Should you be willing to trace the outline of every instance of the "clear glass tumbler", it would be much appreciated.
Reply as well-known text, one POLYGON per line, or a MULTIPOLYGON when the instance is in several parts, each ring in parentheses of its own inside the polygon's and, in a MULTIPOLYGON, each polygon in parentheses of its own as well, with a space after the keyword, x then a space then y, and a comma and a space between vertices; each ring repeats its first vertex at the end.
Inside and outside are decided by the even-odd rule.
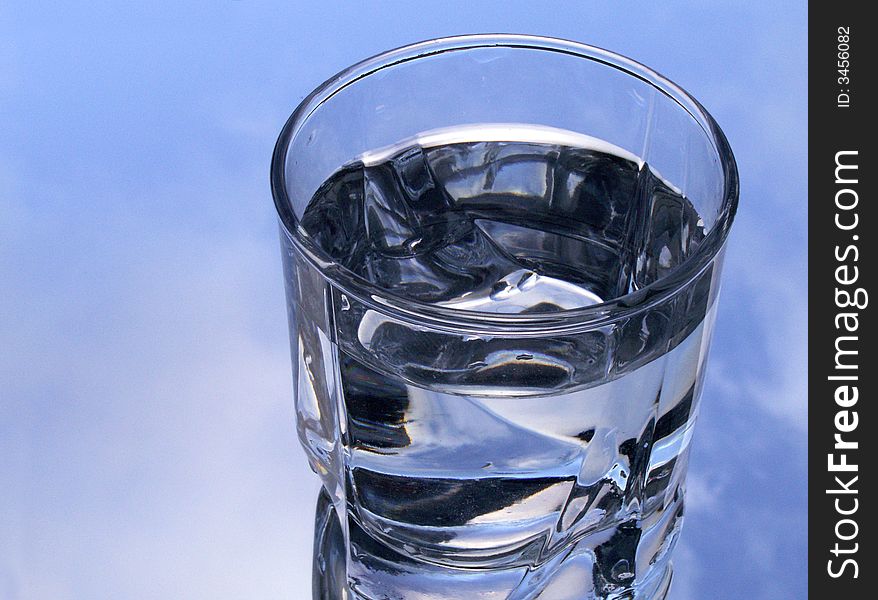
POLYGON ((330 599, 531 599, 664 598, 671 580, 670 556, 683 516, 685 475, 715 311, 723 250, 739 196, 736 168, 728 143, 712 117, 682 89, 651 70, 622 56, 578 43, 519 35, 473 35, 422 42, 365 60, 328 80, 301 103, 279 135, 270 177, 280 223, 291 342, 298 435, 325 491, 318 503, 314 598, 330 599))

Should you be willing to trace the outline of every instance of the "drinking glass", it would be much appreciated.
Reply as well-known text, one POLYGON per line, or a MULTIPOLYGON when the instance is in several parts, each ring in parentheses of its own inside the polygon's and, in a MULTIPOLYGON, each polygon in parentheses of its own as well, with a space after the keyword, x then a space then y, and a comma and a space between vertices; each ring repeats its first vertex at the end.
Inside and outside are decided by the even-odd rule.
POLYGON ((521 35, 473 35, 426 41, 372 57, 335 75, 303 100, 280 133, 271 168, 271 184, 279 217, 289 321, 297 431, 311 466, 323 482, 315 526, 314 597, 329 599, 661 599, 671 584, 671 555, 683 517, 685 476, 715 312, 724 247, 737 204, 738 182, 734 159, 723 133, 701 105, 674 83, 630 59, 580 43, 521 35))

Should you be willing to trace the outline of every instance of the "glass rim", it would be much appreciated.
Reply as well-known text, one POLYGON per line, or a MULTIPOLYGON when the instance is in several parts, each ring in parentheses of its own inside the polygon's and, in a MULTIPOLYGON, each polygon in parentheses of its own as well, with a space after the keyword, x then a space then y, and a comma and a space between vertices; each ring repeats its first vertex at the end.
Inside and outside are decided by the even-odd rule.
POLYGON ((432 39, 399 47, 367 58, 335 74, 304 98, 286 122, 275 145, 270 168, 270 179, 273 198, 283 231, 290 241, 332 285, 368 307, 410 324, 456 332, 464 331, 491 335, 568 333, 597 328, 629 317, 655 306, 683 289, 706 269, 724 246, 737 209, 739 192, 737 165, 726 137, 714 119, 698 101, 677 84, 648 67, 617 53, 575 41, 523 34, 471 34, 432 39), (381 70, 422 58, 458 51, 492 47, 555 52, 601 63, 645 82, 675 102, 697 122, 709 137, 719 159, 724 181, 721 209, 713 226, 695 252, 669 273, 644 287, 598 304, 553 312, 522 314, 490 313, 449 308, 395 294, 392 290, 372 283, 342 266, 306 237, 299 235, 299 222, 287 191, 286 162, 291 142, 312 113, 343 89, 381 70))

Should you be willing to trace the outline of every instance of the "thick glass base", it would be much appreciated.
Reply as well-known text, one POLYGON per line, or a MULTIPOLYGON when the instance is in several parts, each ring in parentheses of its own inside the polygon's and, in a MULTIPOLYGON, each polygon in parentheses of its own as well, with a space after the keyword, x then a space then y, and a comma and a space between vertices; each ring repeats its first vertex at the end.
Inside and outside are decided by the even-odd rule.
POLYGON ((582 544, 577 544, 536 568, 480 569, 453 568, 414 560, 387 547, 367 534, 353 519, 349 519, 346 533, 326 492, 322 490, 317 503, 313 571, 313 600, 421 600, 425 598, 440 600, 665 600, 673 578, 670 560, 659 561, 632 585, 623 589, 600 588, 593 554, 582 544))

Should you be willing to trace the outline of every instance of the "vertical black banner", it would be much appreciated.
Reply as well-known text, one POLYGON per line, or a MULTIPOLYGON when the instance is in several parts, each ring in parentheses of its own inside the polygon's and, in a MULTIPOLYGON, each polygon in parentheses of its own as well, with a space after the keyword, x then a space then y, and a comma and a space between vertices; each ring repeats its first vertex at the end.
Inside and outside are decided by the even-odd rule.
POLYGON ((874 407, 878 365, 871 350, 877 342, 874 324, 873 292, 878 230, 875 208, 875 147, 872 114, 876 111, 874 50, 878 27, 865 15, 869 3, 811 3, 809 9, 809 480, 809 595, 815 599, 872 597, 866 590, 875 565, 875 533, 872 527, 874 492, 878 479, 874 465, 878 451, 878 432, 874 407))

